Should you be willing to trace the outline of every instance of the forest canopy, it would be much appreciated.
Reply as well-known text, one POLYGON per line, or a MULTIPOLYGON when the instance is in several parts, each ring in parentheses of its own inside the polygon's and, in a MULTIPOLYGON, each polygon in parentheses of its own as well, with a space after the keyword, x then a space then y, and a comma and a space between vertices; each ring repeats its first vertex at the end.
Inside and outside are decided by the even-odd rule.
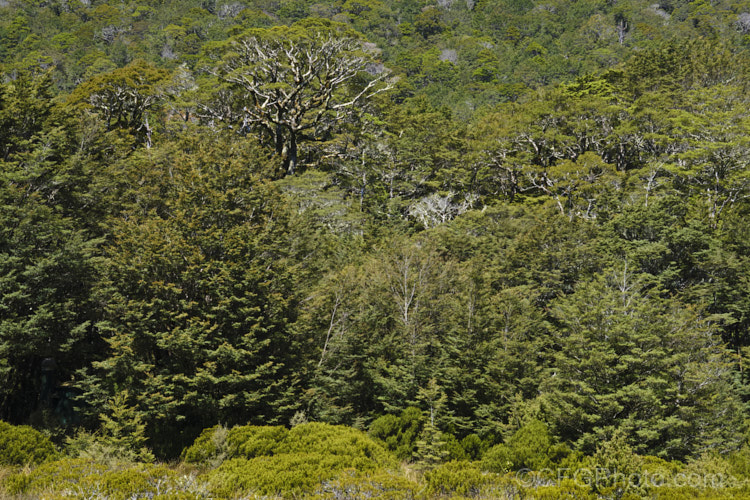
MULTIPOLYGON (((6 0, 0 8, 0 420, 41 430, 58 446, 85 432, 135 461, 184 458, 215 433, 230 448, 205 451, 215 481, 226 482, 268 459, 240 451, 257 433, 294 433, 298 423, 323 434, 370 432, 352 439, 377 456, 361 462, 369 475, 402 461, 435 474, 424 478, 438 484, 457 471, 444 463, 464 459, 463 471, 499 473, 606 455, 617 447, 654 461, 737 460, 747 454, 750 242, 750 114, 750 7, 740 1, 467 1, 357 0, 317 3, 310 1, 33 2, 6 0)), ((298 442, 285 452, 290 463, 300 463, 298 442)), ((11 434, 42 440, 25 427, 11 434)))

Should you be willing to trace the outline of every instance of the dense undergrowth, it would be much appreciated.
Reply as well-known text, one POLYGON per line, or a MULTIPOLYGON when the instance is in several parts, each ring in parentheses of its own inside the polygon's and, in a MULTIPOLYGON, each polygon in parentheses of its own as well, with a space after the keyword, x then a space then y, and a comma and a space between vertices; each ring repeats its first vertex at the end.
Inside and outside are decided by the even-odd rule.
POLYGON ((532 498, 539 499, 577 498, 582 499, 704 499, 743 498, 750 495, 750 448, 725 456, 706 454, 686 464, 635 454, 620 435, 600 445, 590 457, 556 444, 543 423, 533 420, 526 423, 505 443, 489 448, 476 460, 452 460, 430 464, 423 459, 399 460, 389 444, 353 428, 317 423, 302 423, 291 428, 262 426, 214 427, 207 429, 185 450, 180 461, 166 464, 134 461, 122 450, 102 441, 101 436, 91 436, 86 448, 72 440, 59 451, 43 434, 25 428, 5 425, 0 434, 0 454, 14 458, 0 469, 1 493, 4 498, 78 498, 123 500, 138 498, 178 499, 224 498, 409 499, 449 498, 494 499, 532 498))

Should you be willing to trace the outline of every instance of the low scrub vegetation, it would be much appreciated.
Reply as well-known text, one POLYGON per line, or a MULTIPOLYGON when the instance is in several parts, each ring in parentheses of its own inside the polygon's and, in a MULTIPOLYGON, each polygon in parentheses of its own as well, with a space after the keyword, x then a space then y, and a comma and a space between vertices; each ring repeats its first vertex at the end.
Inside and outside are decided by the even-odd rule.
MULTIPOLYGON (((395 499, 493 499, 530 498, 627 499, 650 498, 670 500, 746 498, 750 493, 750 450, 746 447, 730 455, 708 452, 686 463, 636 454, 619 433, 599 445, 593 455, 584 455, 554 441, 545 423, 532 418, 502 442, 489 447, 481 442, 479 459, 451 460, 428 466, 414 457, 400 460, 387 441, 350 427, 306 422, 288 429, 280 426, 217 426, 205 429, 183 453, 179 463, 143 463, 122 449, 119 460, 111 448, 104 454, 94 452, 103 448, 95 436, 70 441, 58 450, 50 440, 35 431, 2 423, 4 450, 16 450, 4 456, 1 493, 5 498, 81 498, 123 500, 139 498, 178 499, 224 498, 395 499), (39 449, 26 445, 31 442, 40 443, 39 449), (82 444, 89 443, 89 454, 82 444)), ((412 446, 420 435, 412 434, 401 446, 412 446)), ((380 422, 375 433, 383 431, 380 422)))

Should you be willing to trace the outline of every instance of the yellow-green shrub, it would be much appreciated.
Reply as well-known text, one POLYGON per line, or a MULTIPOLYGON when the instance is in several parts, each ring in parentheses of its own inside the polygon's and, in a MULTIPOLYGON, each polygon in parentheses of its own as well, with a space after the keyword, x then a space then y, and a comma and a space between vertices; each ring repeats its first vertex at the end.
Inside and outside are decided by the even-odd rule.
POLYGON ((240 458, 230 459, 207 475, 210 491, 219 497, 232 497, 242 493, 269 495, 295 495, 305 492, 310 492, 323 480, 334 478, 344 466, 339 457, 314 453, 298 453, 259 457, 251 459, 240 458))
POLYGON ((651 494, 650 498, 654 500, 733 500, 750 498, 750 488, 746 487, 726 489, 706 489, 687 486, 681 487, 669 487, 655 488, 651 494))
POLYGON ((750 478, 750 447, 746 444, 737 451, 728 455, 727 459, 731 465, 732 470, 734 475, 747 479, 750 478))
POLYGON ((684 469, 685 465, 684 463, 676 461, 668 461, 661 458, 649 455, 646 455, 641 457, 641 462, 640 466, 642 471, 649 474, 658 474, 666 477, 671 476, 680 472, 684 469))
POLYGON ((15 495, 43 496, 52 498, 56 496, 65 497, 99 496, 115 500, 137 497, 153 497, 166 495, 173 498, 201 498, 206 496, 205 485, 189 476, 181 476, 164 465, 142 464, 133 464, 110 470, 106 465, 86 459, 64 459, 43 464, 31 470, 18 473, 7 478, 4 485, 6 492, 15 495))
POLYGON ((468 461, 453 461, 441 465, 430 471, 425 474, 425 480, 427 484, 427 488, 430 493, 443 495, 454 494, 465 496, 477 495, 485 485, 490 484, 494 475, 485 474, 481 472, 477 463, 473 463, 468 461))
POLYGON ((461 445, 465 452, 469 460, 478 460, 487 448, 489 446, 476 434, 469 434, 461 440, 461 445))
POLYGON ((231 496, 242 493, 291 495, 303 492, 311 493, 323 482, 335 479, 344 469, 352 469, 359 473, 373 473, 380 470, 398 468, 398 461, 382 445, 356 429, 319 423, 300 424, 289 431, 271 427, 244 427, 230 430, 232 454, 241 456, 226 461, 206 476, 212 492, 219 496, 231 496), (248 442, 242 443, 240 436, 248 436, 248 442), (280 439, 275 445, 271 439, 275 436, 280 439), (264 456, 252 456, 263 451, 264 456))
POLYGON ((181 456, 183 461, 187 463, 207 465, 213 467, 220 465, 224 460, 234 458, 244 458, 249 459, 259 456, 273 455, 288 434, 288 430, 280 426, 238 426, 228 430, 220 425, 205 429, 196 439, 192 445, 184 449, 181 456))
MULTIPOLYGON (((526 493, 528 493, 530 498, 537 500, 558 500, 562 498, 573 498, 583 500, 594 500, 599 498, 596 494, 592 493, 588 487, 572 479, 563 479, 555 484, 547 486, 538 486, 531 489, 526 489, 526 493)), ((620 497, 620 500, 631 500, 628 498, 624 497, 620 497)))
POLYGON ((397 500, 416 498, 423 487, 401 475, 384 471, 377 471, 373 473, 363 474, 353 470, 345 470, 335 479, 322 482, 312 498, 316 500, 321 500, 335 498, 371 498, 397 500))
POLYGON ((369 434, 373 437, 384 442, 388 450, 394 452, 397 457, 402 460, 410 459, 416 450, 416 443, 424 423, 424 419, 421 410, 415 407, 409 407, 402 412, 400 416, 392 415, 384 415, 374 420, 371 424, 369 430, 369 434))
POLYGON ((380 444, 363 432, 347 426, 340 426, 313 422, 296 426, 288 432, 286 437, 276 450, 277 453, 288 453, 311 452, 342 457, 342 461, 349 461, 349 466, 361 470, 370 470, 381 467, 395 467, 399 464, 395 457, 380 444))
POLYGON ((83 485, 92 476, 98 476, 106 472, 106 466, 84 459, 64 459, 43 464, 29 471, 25 471, 12 475, 6 479, 4 486, 10 494, 25 494, 38 493, 44 491, 60 491, 78 485, 83 485))
POLYGON ((16 426, 0 421, 0 465, 23 465, 40 463, 52 459, 57 458, 59 455, 51 441, 45 436, 29 426, 16 426))
POLYGON ((228 435, 227 429, 220 424, 210 428, 204 429, 192 445, 184 449, 181 455, 182 460, 186 463, 197 464, 204 464, 217 465, 227 458, 229 454, 227 439, 228 435))
POLYGON ((550 467, 550 465, 563 459, 570 451, 565 445, 555 444, 546 424, 538 420, 531 420, 519 429, 508 439, 507 443, 499 444, 486 451, 482 458, 481 465, 482 470, 499 473, 524 469, 539 470, 550 467))
POLYGON ((286 428, 279 426, 242 426, 232 428, 229 432, 227 439, 230 452, 233 457, 242 457, 250 459, 259 456, 273 455, 290 432, 286 428))

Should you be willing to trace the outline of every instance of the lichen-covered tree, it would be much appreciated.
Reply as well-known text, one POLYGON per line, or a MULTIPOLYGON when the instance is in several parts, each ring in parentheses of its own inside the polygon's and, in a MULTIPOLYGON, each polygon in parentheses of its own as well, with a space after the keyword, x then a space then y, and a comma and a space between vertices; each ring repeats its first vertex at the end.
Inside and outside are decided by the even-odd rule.
POLYGON ((282 175, 295 173, 299 159, 298 147, 301 142, 325 140, 344 121, 359 110, 362 103, 368 98, 389 88, 385 80, 387 73, 372 65, 373 57, 364 50, 363 42, 356 33, 345 31, 343 25, 319 21, 308 21, 294 24, 290 27, 281 26, 268 29, 253 29, 221 46, 215 53, 219 58, 211 71, 230 93, 228 105, 219 105, 216 99, 204 107, 204 118, 228 122, 245 132, 258 132, 263 141, 270 144, 282 159, 282 175))
POLYGON ((78 86, 69 99, 72 105, 95 112, 105 124, 108 130, 123 129, 131 133, 138 142, 150 148, 152 144, 153 127, 149 120, 149 112, 152 112, 169 97, 167 87, 170 73, 163 69, 159 69, 142 60, 137 60, 124 67, 94 77, 78 86))

